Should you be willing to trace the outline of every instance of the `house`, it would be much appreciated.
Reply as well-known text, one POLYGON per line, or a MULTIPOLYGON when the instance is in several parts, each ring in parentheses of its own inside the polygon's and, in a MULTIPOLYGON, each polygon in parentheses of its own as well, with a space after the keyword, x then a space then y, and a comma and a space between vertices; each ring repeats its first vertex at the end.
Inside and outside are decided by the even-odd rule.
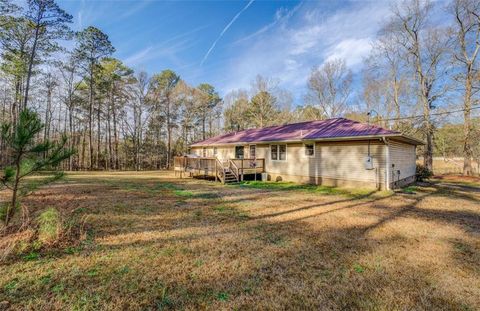
POLYGON ((325 120, 305 122, 238 131, 214 137, 192 144, 190 153, 194 156, 187 156, 183 159, 176 159, 176 169, 190 171, 194 176, 195 173, 214 176, 224 182, 237 181, 249 174, 265 173, 269 181, 288 181, 319 184, 325 185, 383 189, 390 189, 408 184, 414 181, 416 168, 416 146, 424 143, 416 139, 391 130, 343 118, 334 118, 325 120))

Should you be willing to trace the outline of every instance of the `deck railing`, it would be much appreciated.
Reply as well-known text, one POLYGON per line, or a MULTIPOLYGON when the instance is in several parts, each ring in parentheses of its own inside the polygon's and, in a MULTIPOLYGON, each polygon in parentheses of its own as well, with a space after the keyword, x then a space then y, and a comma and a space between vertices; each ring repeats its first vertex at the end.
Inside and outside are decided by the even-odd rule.
POLYGON ((265 171, 265 159, 261 158, 249 158, 245 159, 234 159, 230 160, 238 167, 238 175, 240 180, 243 180, 243 176, 249 174, 254 174, 261 173, 265 171))
POLYGON ((177 172, 188 172, 192 174, 208 176, 214 176, 224 182, 225 174, 225 170, 229 170, 239 180, 243 180, 244 175, 261 173, 265 172, 265 159, 261 158, 243 159, 231 159, 227 160, 223 163, 217 157, 200 157, 178 156, 174 158, 174 170, 177 172))
POLYGON ((225 169, 224 165, 220 162, 218 158, 216 158, 215 165, 215 178, 217 182, 218 178, 224 185, 225 181, 225 169))

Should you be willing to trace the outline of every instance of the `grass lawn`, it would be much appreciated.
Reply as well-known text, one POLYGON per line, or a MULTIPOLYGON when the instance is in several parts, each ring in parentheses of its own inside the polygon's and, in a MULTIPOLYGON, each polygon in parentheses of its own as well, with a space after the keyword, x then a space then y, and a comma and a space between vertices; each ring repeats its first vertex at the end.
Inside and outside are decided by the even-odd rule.
POLYGON ((247 183, 228 185, 199 180, 177 179, 167 172, 124 173, 72 173, 63 181, 28 198, 28 204, 36 208, 54 207, 64 212, 75 211, 86 224, 84 237, 76 243, 24 254, 0 264, 0 302, 8 302, 12 310, 160 310, 167 309, 252 310, 307 309, 390 310, 480 310, 480 182, 437 179, 430 185, 417 185, 397 193, 382 192, 376 193, 359 189, 351 191, 286 183, 247 183))

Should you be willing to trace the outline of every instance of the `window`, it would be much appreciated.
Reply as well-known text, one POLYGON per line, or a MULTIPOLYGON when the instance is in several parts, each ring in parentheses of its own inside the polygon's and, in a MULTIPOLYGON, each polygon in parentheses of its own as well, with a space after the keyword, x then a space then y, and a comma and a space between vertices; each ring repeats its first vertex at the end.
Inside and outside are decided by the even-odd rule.
POLYGON ((251 159, 255 159, 256 157, 256 145, 250 145, 250 157, 251 159))
POLYGON ((286 160, 286 145, 279 145, 279 160, 286 160))
POLYGON ((278 160, 278 145, 271 145, 271 160, 278 160))
POLYGON ((235 146, 235 158, 238 159, 243 159, 244 157, 244 146, 235 146))
POLYGON ((202 151, 202 156, 205 157, 207 156, 207 148, 204 147, 202 151))
POLYGON ((286 159, 286 151, 287 147, 284 143, 284 145, 271 145, 271 160, 278 160, 285 161, 286 159))
POLYGON ((217 147, 215 147, 214 146, 213 151, 214 156, 217 156, 218 152, 217 147))
POLYGON ((306 144, 304 145, 305 149, 305 156, 307 156, 311 157, 315 155, 315 145, 313 144, 306 144))

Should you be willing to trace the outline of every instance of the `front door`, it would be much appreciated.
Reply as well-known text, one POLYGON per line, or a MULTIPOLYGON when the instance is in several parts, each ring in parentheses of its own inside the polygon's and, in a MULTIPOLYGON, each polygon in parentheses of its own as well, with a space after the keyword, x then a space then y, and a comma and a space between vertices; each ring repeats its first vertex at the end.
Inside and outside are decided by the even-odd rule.
POLYGON ((235 158, 239 159, 243 159, 244 157, 244 146, 235 146, 235 158))

